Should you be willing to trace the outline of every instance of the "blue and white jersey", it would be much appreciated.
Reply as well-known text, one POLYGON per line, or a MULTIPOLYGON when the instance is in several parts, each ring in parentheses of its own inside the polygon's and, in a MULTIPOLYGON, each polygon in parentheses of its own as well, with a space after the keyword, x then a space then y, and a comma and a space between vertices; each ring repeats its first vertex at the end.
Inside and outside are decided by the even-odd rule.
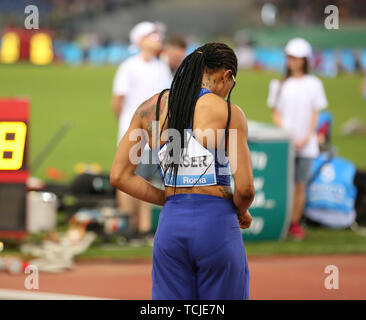
MULTIPOLYGON (((198 142, 191 133, 191 130, 186 130, 188 144, 186 148, 184 148, 180 159, 176 183, 176 187, 208 186, 217 184, 215 168, 215 156, 207 149, 198 142)), ((169 150, 166 144, 164 144, 158 153, 160 164, 160 170, 162 178, 169 162, 169 157, 167 153, 169 150)), ((164 181, 166 186, 174 186, 174 177, 170 175, 170 168, 165 174, 164 181)))

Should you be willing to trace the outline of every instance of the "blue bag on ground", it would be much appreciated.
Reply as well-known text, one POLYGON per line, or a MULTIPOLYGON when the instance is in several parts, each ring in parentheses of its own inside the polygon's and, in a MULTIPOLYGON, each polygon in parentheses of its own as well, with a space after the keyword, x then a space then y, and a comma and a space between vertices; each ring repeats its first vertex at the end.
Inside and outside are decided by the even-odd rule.
POLYGON ((322 154, 313 161, 312 173, 314 177, 307 187, 307 199, 304 216, 311 220, 331 228, 348 228, 355 220, 356 215, 355 210, 355 202, 357 190, 353 183, 356 169, 353 163, 340 157, 336 157, 329 159, 327 154, 322 154))

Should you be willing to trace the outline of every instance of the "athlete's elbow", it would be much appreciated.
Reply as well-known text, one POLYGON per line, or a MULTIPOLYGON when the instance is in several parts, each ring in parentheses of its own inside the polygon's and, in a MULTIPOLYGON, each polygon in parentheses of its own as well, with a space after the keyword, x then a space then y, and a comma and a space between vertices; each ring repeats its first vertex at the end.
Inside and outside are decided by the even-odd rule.
POLYGON ((123 171, 119 168, 115 167, 112 167, 110 174, 110 184, 114 187, 120 189, 123 187, 123 183, 122 183, 124 180, 123 175, 123 171))
POLYGON ((121 191, 126 192, 126 188, 128 188, 131 182, 131 177, 130 173, 126 170, 121 168, 112 169, 110 175, 110 184, 117 189, 121 191))
POLYGON ((111 170, 109 180, 110 178, 110 183, 112 187, 118 188, 118 183, 119 185, 120 178, 119 173, 118 175, 115 171, 111 170))
POLYGON ((241 199, 241 201, 247 203, 251 204, 254 199, 255 195, 255 191, 254 186, 248 186, 241 190, 238 190, 237 193, 237 197, 241 199))

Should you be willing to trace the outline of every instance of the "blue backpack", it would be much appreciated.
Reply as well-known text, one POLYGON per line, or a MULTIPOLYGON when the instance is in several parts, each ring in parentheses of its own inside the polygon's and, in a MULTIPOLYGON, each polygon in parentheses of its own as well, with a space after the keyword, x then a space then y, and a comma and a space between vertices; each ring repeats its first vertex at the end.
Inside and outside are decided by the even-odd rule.
POLYGON ((355 219, 355 202, 357 194, 357 190, 354 184, 354 179, 356 171, 354 164, 347 160, 340 157, 336 157, 330 158, 326 153, 322 153, 319 157, 314 160, 312 169, 313 177, 307 187, 307 200, 305 208, 305 216, 312 220, 329 227, 340 228, 351 226, 355 219))

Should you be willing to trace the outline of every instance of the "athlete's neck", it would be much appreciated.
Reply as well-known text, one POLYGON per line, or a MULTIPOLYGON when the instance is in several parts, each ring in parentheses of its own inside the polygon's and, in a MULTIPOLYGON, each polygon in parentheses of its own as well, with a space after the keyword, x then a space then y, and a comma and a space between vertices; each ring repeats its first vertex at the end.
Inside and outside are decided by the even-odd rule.
POLYGON ((218 80, 217 82, 217 75, 213 74, 210 74, 204 73, 202 81, 202 83, 201 87, 204 88, 208 89, 213 92, 215 91, 218 80))

